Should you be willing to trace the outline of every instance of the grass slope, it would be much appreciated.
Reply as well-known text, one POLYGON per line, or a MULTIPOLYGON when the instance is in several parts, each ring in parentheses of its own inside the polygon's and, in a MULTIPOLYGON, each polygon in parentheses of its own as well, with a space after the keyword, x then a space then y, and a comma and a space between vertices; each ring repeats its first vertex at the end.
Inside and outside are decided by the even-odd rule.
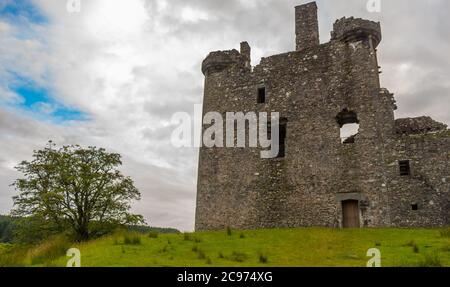
MULTIPOLYGON (((366 255, 368 248, 379 248, 382 256, 382 266, 450 266, 450 235, 448 230, 426 229, 362 229, 348 230, 309 228, 305 229, 284 229, 249 231, 235 231, 209 232, 186 234, 160 234, 152 233, 144 235, 130 232, 112 235, 89 242, 71 246, 81 249, 81 266, 242 266, 357 266, 364 267, 369 259, 366 255)), ((68 259, 63 255, 69 243, 57 239, 31 249, 20 264, 30 266, 65 266, 68 259)))
POLYGON ((0 255, 1 253, 1 252, 7 250, 10 246, 10 244, 2 243, 0 243, 0 255))

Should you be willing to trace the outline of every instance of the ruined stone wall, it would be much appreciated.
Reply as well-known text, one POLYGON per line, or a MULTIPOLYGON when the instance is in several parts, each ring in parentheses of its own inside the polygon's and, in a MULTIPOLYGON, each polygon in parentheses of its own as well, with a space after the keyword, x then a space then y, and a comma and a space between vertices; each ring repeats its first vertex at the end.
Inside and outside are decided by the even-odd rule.
POLYGON ((209 230, 222 229, 228 226, 243 229, 259 228, 316 226, 342 227, 342 201, 357 200, 359 204, 360 225, 368 227, 395 226, 443 225, 448 220, 449 138, 427 140, 426 144, 410 135, 399 136, 394 116, 395 102, 391 93, 380 87, 376 48, 381 38, 380 24, 366 20, 345 18, 335 24, 334 36, 329 43, 312 45, 306 49, 264 58, 253 70, 249 67, 250 47, 244 42, 240 53, 236 50, 211 53, 202 64, 205 77, 204 114, 211 111, 221 112, 224 117, 227 112, 279 112, 287 121, 286 156, 282 158, 260 159, 261 148, 200 148, 196 220, 196 230, 209 230), (351 112, 357 115, 360 129, 352 144, 341 143, 339 115, 344 112, 351 112), (397 161, 406 158, 413 160, 413 173, 410 178, 399 177, 397 161), (257 90, 263 86, 266 90, 267 103, 257 104, 257 90), (414 213, 410 212, 412 202, 416 202, 423 208, 414 213))
POLYGON ((443 130, 435 133, 425 133, 419 134, 399 135, 394 143, 392 162, 388 168, 391 175, 389 185, 391 218, 392 226, 405 227, 417 226, 424 227, 432 227, 449 225, 450 199, 450 131, 443 130), (400 176, 398 164, 400 160, 410 160, 411 175, 407 176, 400 176), (412 205, 417 205, 417 210, 412 209, 412 205))

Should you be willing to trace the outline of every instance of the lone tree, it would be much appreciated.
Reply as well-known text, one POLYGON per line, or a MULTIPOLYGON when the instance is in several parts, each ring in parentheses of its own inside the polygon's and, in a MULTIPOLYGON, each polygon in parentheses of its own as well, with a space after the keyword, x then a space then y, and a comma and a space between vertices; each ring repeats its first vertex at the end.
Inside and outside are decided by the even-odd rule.
POLYGON ((143 216, 129 214, 131 200, 140 200, 140 193, 130 178, 122 175, 118 168, 122 163, 120 154, 107 153, 105 149, 93 147, 83 148, 77 145, 64 146, 59 149, 50 141, 47 147, 42 150, 34 151, 33 160, 20 163, 16 169, 24 174, 24 178, 16 180, 12 185, 19 191, 19 195, 14 197, 14 208, 12 212, 14 216, 41 218, 57 226, 60 230, 71 229, 79 241, 88 240, 95 232, 96 228, 103 226, 144 223, 143 216))

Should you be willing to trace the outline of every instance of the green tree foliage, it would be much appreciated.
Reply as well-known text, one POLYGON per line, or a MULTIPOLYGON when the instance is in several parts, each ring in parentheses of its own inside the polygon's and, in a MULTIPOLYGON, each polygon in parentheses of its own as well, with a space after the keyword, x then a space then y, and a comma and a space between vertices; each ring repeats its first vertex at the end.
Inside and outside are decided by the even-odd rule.
POLYGON ((14 229, 12 230, 13 238, 13 243, 30 244, 36 244, 41 242, 53 236, 70 230, 70 225, 57 225, 52 221, 47 219, 40 216, 29 216, 27 217, 15 218, 14 225, 14 229))
POLYGON ((15 223, 13 218, 12 218, 8 216, 4 216, 0 215, 0 243, 8 243, 12 242, 13 238, 13 232, 15 223))
POLYGON ((34 151, 32 161, 24 161, 18 165, 17 170, 23 173, 24 177, 16 180, 13 185, 20 194, 14 197, 14 208, 11 215, 21 217, 31 217, 41 222, 47 222, 46 227, 58 231, 70 229, 75 235, 77 240, 86 240, 100 232, 107 227, 128 224, 134 225, 144 223, 142 216, 129 213, 131 201, 140 199, 140 193, 134 185, 132 179, 123 175, 118 169, 122 164, 120 154, 108 153, 105 149, 93 147, 83 148, 77 145, 64 146, 59 149, 50 141, 48 146, 42 150, 34 151))

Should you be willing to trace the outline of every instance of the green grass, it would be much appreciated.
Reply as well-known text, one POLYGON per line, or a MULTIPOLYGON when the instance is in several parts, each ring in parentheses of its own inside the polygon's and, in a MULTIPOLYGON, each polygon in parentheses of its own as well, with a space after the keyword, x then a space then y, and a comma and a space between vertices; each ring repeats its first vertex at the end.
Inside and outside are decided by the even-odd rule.
POLYGON ((1 255, 11 249, 13 245, 11 244, 4 243, 0 243, 0 258, 1 256, 1 255))
MULTIPOLYGON (((369 248, 378 248, 381 252, 381 266, 425 266, 429 267, 442 266, 450 266, 450 236, 442 229, 359 229, 349 230, 310 228, 303 229, 283 229, 248 231, 225 230, 218 232, 167 234, 153 234, 119 233, 85 243, 71 246, 81 249, 81 266, 176 266, 180 267, 191 266, 246 266, 250 267, 285 266, 357 266, 364 267, 369 259, 365 254, 369 248)), ((60 252, 68 245, 62 241, 56 244, 49 242, 30 249, 17 265, 36 266, 65 266, 68 259, 60 252)))

